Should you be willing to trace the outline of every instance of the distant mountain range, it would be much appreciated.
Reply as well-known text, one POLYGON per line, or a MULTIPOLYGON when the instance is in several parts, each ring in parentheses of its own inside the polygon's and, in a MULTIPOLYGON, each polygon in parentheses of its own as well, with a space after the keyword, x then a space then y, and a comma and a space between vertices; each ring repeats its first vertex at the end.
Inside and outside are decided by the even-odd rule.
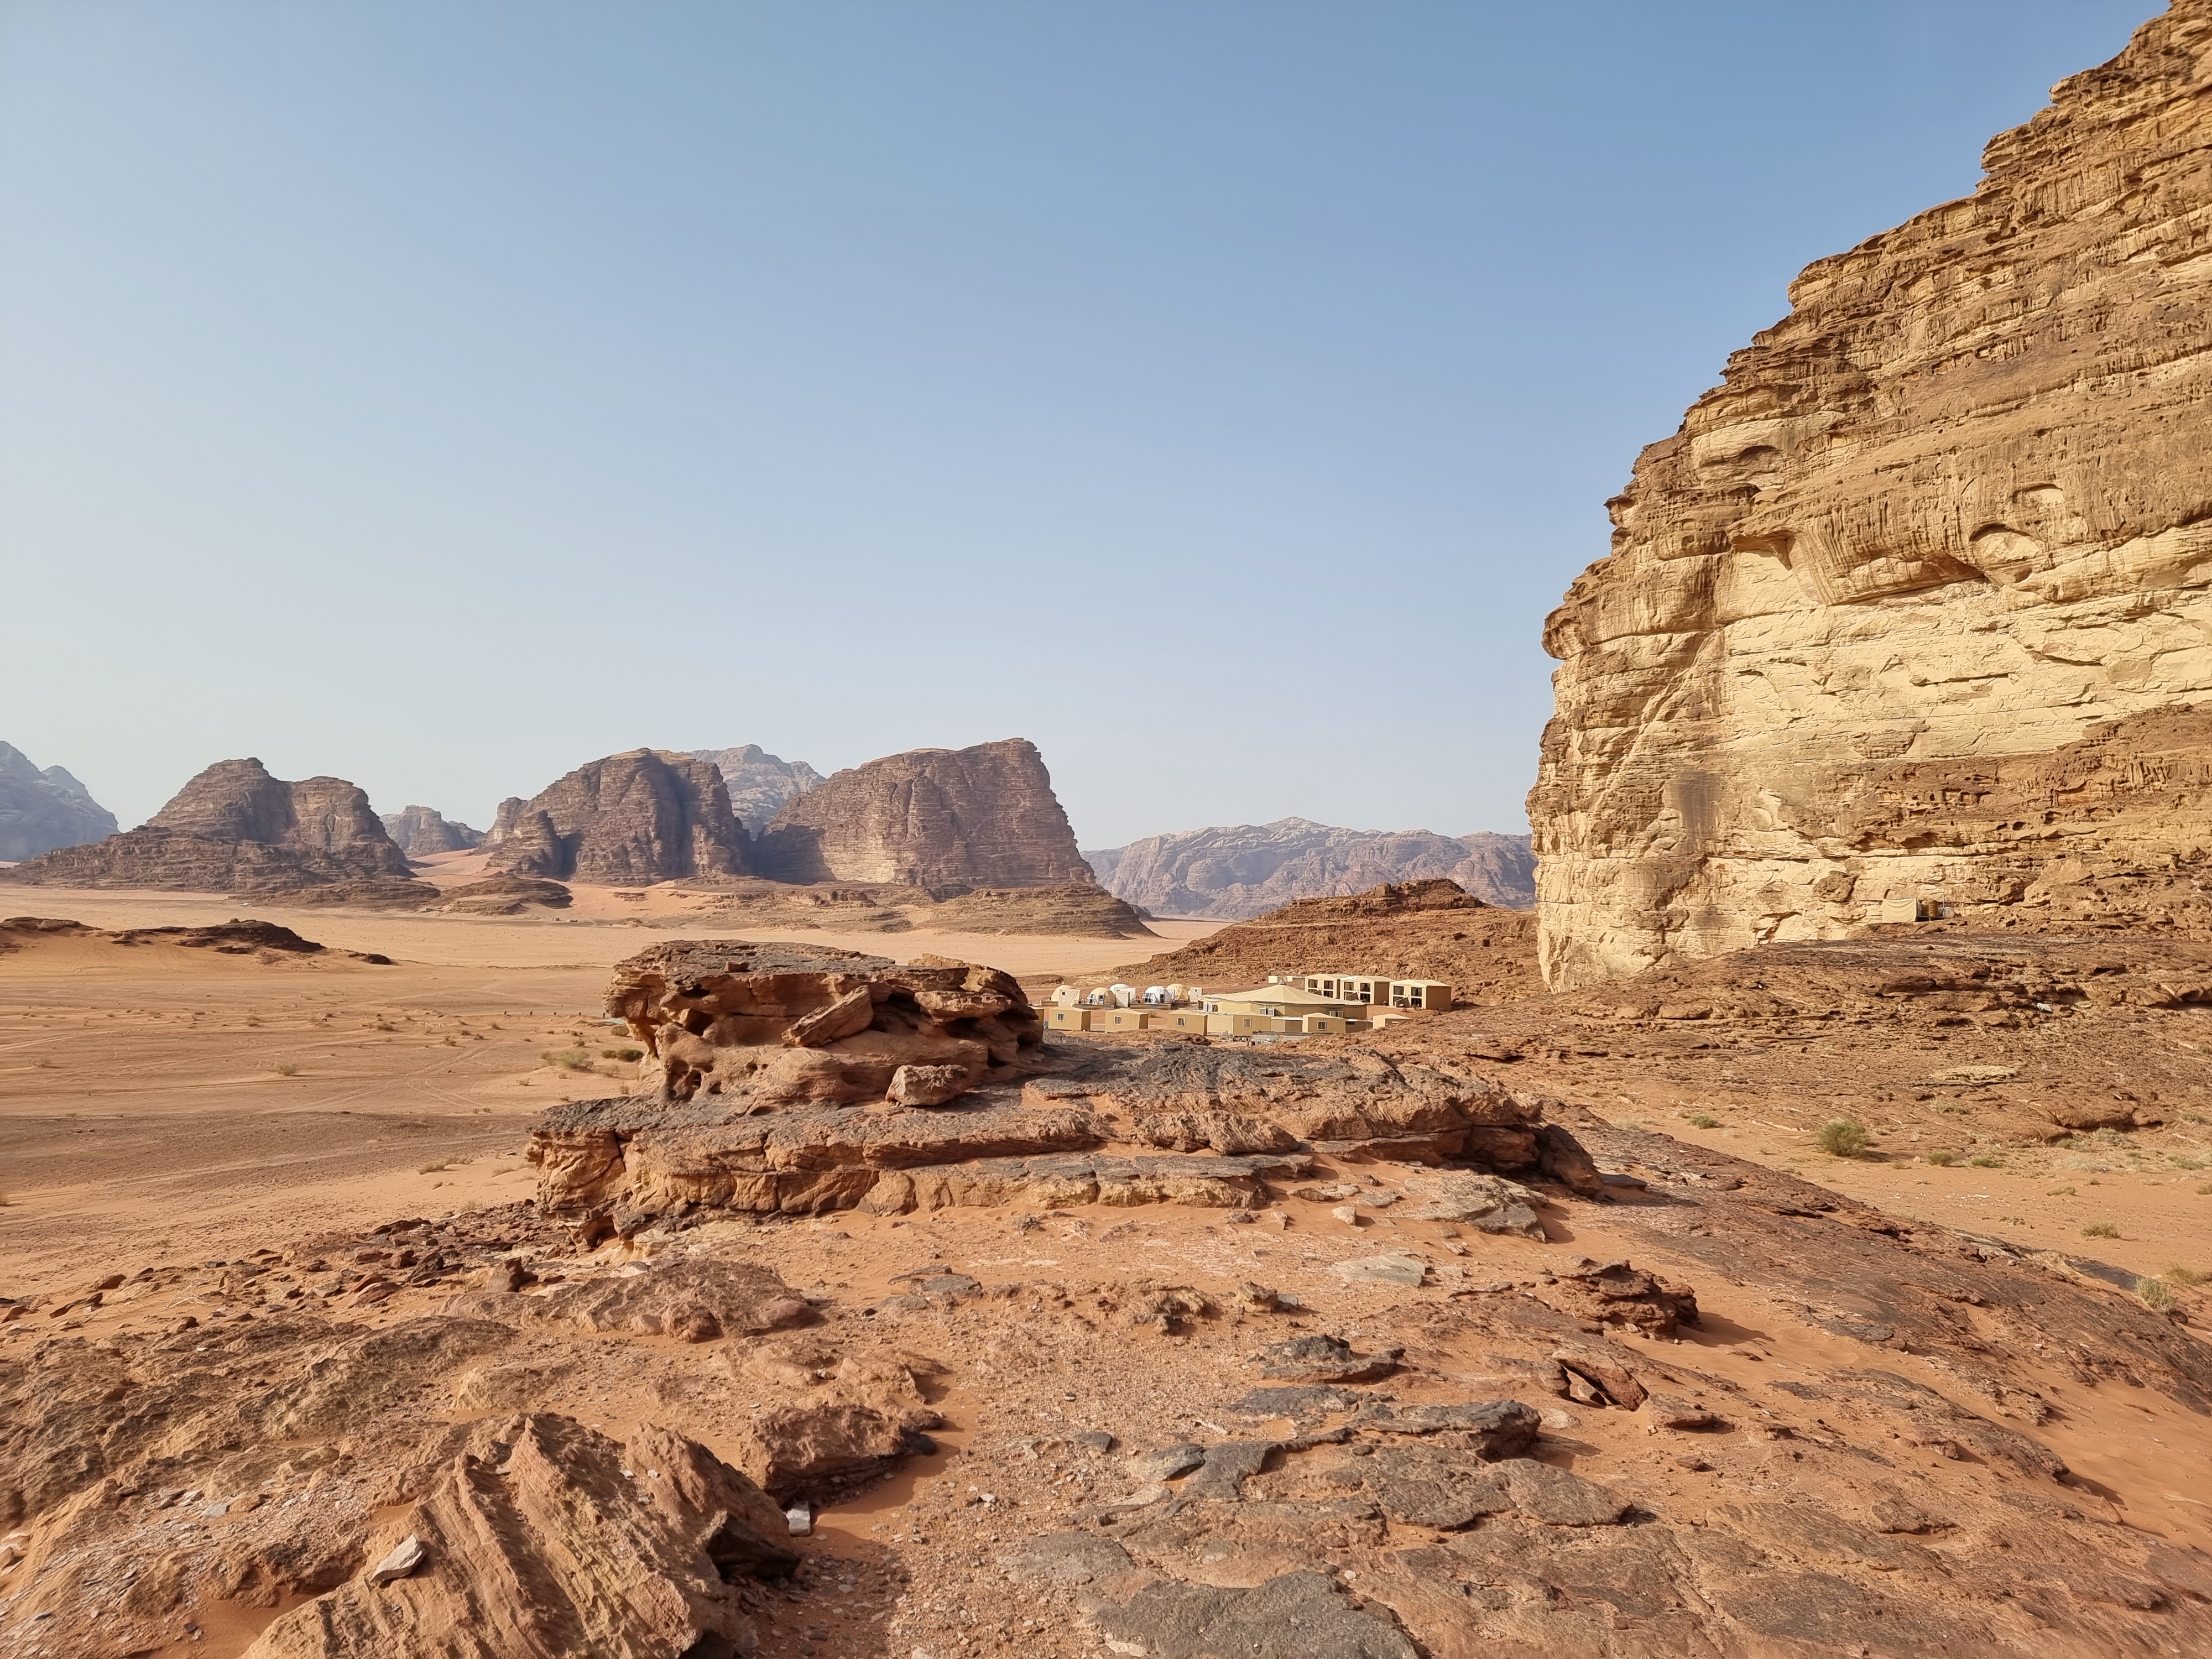
POLYGON ((1118 848, 1084 852, 1101 884, 1115 895, 1154 915, 1229 920, 1248 920, 1299 899, 1352 894, 1387 883, 1434 878, 1449 878, 1487 903, 1519 909, 1534 905, 1534 860, 1529 836, 1480 832, 1452 838, 1423 830, 1399 832, 1346 830, 1293 817, 1267 824, 1210 828, 1146 838, 1118 848))
POLYGON ((78 780, 58 764, 41 769, 14 746, 0 741, 0 862, 29 860, 58 848, 98 841, 117 831, 117 818, 97 803, 78 780))

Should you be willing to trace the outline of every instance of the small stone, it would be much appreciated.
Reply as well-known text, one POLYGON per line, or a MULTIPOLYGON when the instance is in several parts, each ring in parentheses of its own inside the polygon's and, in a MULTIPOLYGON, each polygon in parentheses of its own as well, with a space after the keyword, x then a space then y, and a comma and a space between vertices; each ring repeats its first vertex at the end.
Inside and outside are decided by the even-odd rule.
POLYGON ((1332 1217, 1347 1225, 1357 1228, 1360 1224, 1361 1218, 1356 1206, 1350 1204, 1343 1204, 1333 1207, 1330 1212, 1332 1217))
POLYGON ((368 1573, 366 1583, 374 1587, 407 1577, 423 1564, 428 1553, 417 1535, 410 1534, 368 1573))
POLYGON ((1127 1465, 1131 1476, 1141 1481, 1150 1483, 1178 1479, 1201 1467, 1206 1460, 1206 1449, 1194 1443, 1183 1443, 1133 1456, 1127 1465))
POLYGON ((813 1512, 810 1504, 801 1502, 786 1509, 785 1515, 788 1536, 805 1536, 811 1534, 813 1528, 813 1512))

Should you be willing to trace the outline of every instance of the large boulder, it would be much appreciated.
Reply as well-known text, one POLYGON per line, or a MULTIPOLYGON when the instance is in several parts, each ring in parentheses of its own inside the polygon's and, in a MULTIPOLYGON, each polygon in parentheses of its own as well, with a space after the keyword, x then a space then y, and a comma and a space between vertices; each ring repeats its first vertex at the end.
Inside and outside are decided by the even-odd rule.
POLYGON ((747 1108, 885 1099, 902 1066, 929 1067, 938 1100, 951 1100, 997 1069, 1015 1068, 1042 1041, 1042 1021, 1017 982, 1000 970, 963 963, 900 965, 884 958, 818 947, 729 940, 671 942, 619 963, 605 1005, 648 1049, 664 1099, 684 1101, 702 1091, 747 1108))

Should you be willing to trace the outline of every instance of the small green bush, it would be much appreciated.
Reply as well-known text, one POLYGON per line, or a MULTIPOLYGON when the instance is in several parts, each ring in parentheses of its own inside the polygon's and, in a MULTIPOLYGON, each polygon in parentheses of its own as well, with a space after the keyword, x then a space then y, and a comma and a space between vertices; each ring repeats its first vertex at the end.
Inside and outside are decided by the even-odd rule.
POLYGON ((641 1059, 644 1050, 631 1047, 606 1048, 601 1051, 601 1058, 620 1061, 633 1062, 641 1059))
POLYGON ((283 1061, 275 1064, 274 1070, 277 1075, 289 1078, 298 1074, 301 1067, 295 1062, 283 1061))
POLYGON ((1926 1162, 1930 1164, 1943 1167, 1950 1166, 1956 1162, 1956 1154, 1948 1151, 1937 1150, 1926 1154, 1926 1162))
POLYGON ((2165 1283, 2155 1278, 2142 1278, 2136 1280, 2136 1292, 2145 1305, 2154 1310, 2162 1312, 2169 1310, 2176 1305, 2175 1299, 2165 1283))
POLYGON ((2065 1195, 2073 1195, 2076 1189, 2071 1185, 2065 1185, 2047 1189, 2047 1195, 2054 1196, 2065 1195))
POLYGON ((1700 1114, 1691 1116, 1688 1120, 1692 1126, 1703 1129, 1708 1129, 1717 1127, 1717 1120, 1707 1115, 1700 1114))
POLYGON ((580 1048, 562 1050, 541 1051, 541 1060, 547 1066, 560 1069, 573 1070, 589 1069, 591 1056, 580 1048))
POLYGON ((1820 1150, 1831 1156, 1840 1158, 1856 1158, 1863 1154, 1870 1141, 1866 1126, 1856 1120, 1838 1118, 1824 1125, 1816 1135, 1816 1143, 1820 1150))
POLYGON ((1973 1157, 1968 1160, 1971 1167, 1984 1169, 1993 1169, 2002 1167, 2001 1160, 1996 1157, 1984 1155, 1973 1157))
POLYGON ((2088 1237, 2118 1239, 2120 1236, 2116 1224, 2108 1220, 2100 1220, 2085 1224, 2081 1230, 2082 1236, 2088 1237))

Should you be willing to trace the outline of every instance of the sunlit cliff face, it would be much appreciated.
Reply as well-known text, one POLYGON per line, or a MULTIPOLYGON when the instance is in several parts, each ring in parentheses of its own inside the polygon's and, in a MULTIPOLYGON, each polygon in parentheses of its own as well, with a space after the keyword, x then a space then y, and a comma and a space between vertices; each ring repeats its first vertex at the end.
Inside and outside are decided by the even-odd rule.
POLYGON ((2088 812, 2074 786, 2037 798, 2017 763, 2084 740, 2100 722, 2212 696, 2212 483, 2205 402, 2212 386, 2212 5, 2184 0, 2110 64, 2062 82, 2048 110, 1989 145, 1983 187, 1802 274, 1789 316, 1736 354, 1676 434, 1644 450, 1613 513, 1613 552, 1579 577, 1545 628, 1558 698, 1529 810, 1538 846, 1547 976, 1562 986, 1777 938, 1824 938, 1879 917, 1884 899, 1925 894, 1962 907, 2018 903, 2059 853, 2126 862, 2181 851, 2201 819, 2167 796, 2190 784, 2166 762, 2144 771, 2104 744, 2092 772, 2130 830, 2088 812))

